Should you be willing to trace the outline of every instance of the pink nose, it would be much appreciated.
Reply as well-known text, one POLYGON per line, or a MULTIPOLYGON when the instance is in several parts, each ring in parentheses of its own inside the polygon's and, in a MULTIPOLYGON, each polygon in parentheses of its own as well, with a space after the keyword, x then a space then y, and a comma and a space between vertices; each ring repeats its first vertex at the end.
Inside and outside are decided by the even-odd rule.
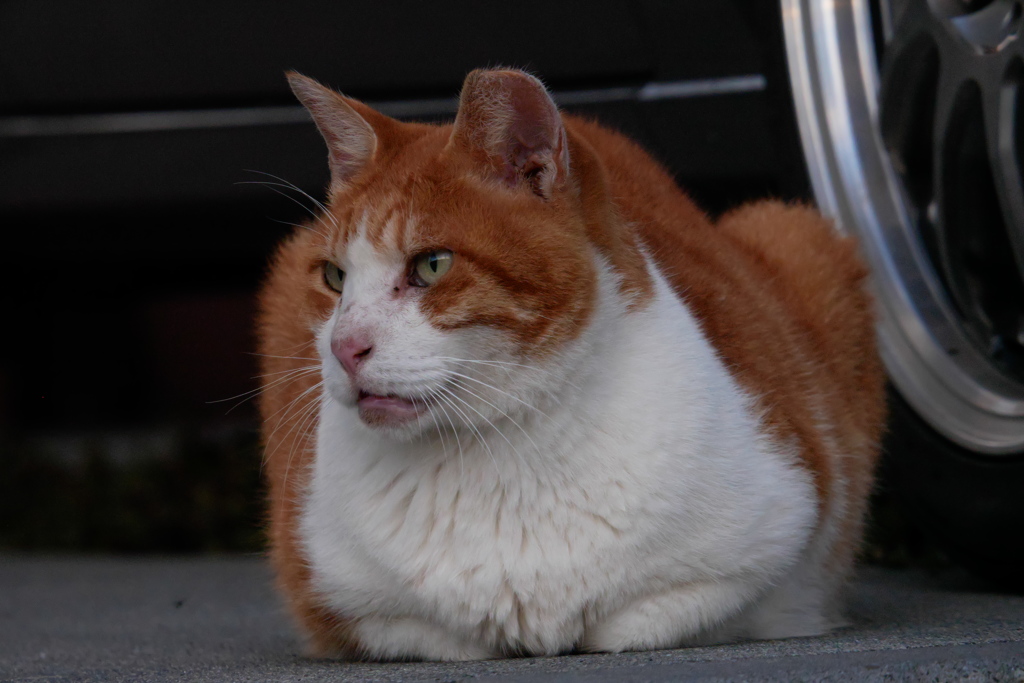
POLYGON ((354 376, 360 364, 372 356, 373 346, 365 337, 358 336, 350 337, 336 338, 332 340, 331 349, 333 354, 340 362, 348 374, 354 376))

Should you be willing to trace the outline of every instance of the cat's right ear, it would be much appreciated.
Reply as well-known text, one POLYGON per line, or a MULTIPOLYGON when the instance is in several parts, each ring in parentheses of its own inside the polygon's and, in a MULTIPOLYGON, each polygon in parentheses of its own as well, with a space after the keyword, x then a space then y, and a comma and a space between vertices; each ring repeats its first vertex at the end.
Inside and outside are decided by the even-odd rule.
POLYGON ((311 116, 328 147, 332 193, 345 188, 350 182, 373 158, 378 146, 378 137, 372 125, 357 111, 349 100, 314 80, 295 72, 288 72, 286 76, 292 91, 311 116))
POLYGON ((465 78, 451 139, 452 145, 465 151, 490 175, 499 179, 512 188, 526 187, 542 198, 550 199, 556 190, 565 184, 569 171, 568 143, 565 129, 558 109, 544 85, 536 78, 523 71, 514 69, 474 70, 465 78))

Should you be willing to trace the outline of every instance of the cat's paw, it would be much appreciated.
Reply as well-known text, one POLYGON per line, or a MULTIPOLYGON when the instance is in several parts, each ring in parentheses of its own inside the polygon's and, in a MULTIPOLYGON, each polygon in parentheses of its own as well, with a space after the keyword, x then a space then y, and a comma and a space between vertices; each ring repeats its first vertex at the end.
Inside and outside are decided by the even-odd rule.
POLYGON ((628 610, 613 616, 589 630, 582 644, 582 650, 590 652, 612 652, 635 651, 671 648, 680 644, 673 629, 667 628, 662 621, 650 618, 643 610, 628 610))
POLYGON ((746 591, 736 584, 730 583, 694 585, 638 599, 612 614, 588 630, 582 644, 582 649, 593 652, 617 652, 662 649, 720 641, 718 630, 724 621, 739 612, 745 602, 746 591))
POLYGON ((365 618, 360 620, 356 630, 364 652, 375 659, 391 660, 465 661, 491 659, 500 655, 483 645, 457 636, 436 625, 414 617, 396 618, 365 618))

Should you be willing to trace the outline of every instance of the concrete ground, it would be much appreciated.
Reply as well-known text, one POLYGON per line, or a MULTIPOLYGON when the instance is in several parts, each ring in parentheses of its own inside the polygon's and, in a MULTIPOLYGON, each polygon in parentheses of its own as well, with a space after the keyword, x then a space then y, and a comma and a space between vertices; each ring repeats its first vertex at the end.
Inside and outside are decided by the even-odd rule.
POLYGON ((594 655, 450 664, 353 664, 303 658, 300 643, 272 590, 269 570, 260 558, 132 559, 0 556, 0 681, 465 681, 675 681, 679 680, 822 681, 1024 681, 1024 597, 980 593, 961 578, 869 569, 863 572, 850 601, 851 626, 824 637, 619 655, 594 655))

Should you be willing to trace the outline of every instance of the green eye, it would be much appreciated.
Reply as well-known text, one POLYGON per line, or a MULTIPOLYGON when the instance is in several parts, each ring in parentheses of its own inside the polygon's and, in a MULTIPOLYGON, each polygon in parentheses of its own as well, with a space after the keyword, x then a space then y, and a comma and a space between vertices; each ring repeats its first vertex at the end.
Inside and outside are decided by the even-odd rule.
POLYGON ((432 285, 450 270, 453 260, 452 251, 441 249, 420 255, 415 259, 412 283, 417 286, 423 286, 432 285))
POLYGON ((324 267, 324 278, 327 285, 332 289, 338 292, 342 292, 345 273, 333 263, 327 262, 324 267))

